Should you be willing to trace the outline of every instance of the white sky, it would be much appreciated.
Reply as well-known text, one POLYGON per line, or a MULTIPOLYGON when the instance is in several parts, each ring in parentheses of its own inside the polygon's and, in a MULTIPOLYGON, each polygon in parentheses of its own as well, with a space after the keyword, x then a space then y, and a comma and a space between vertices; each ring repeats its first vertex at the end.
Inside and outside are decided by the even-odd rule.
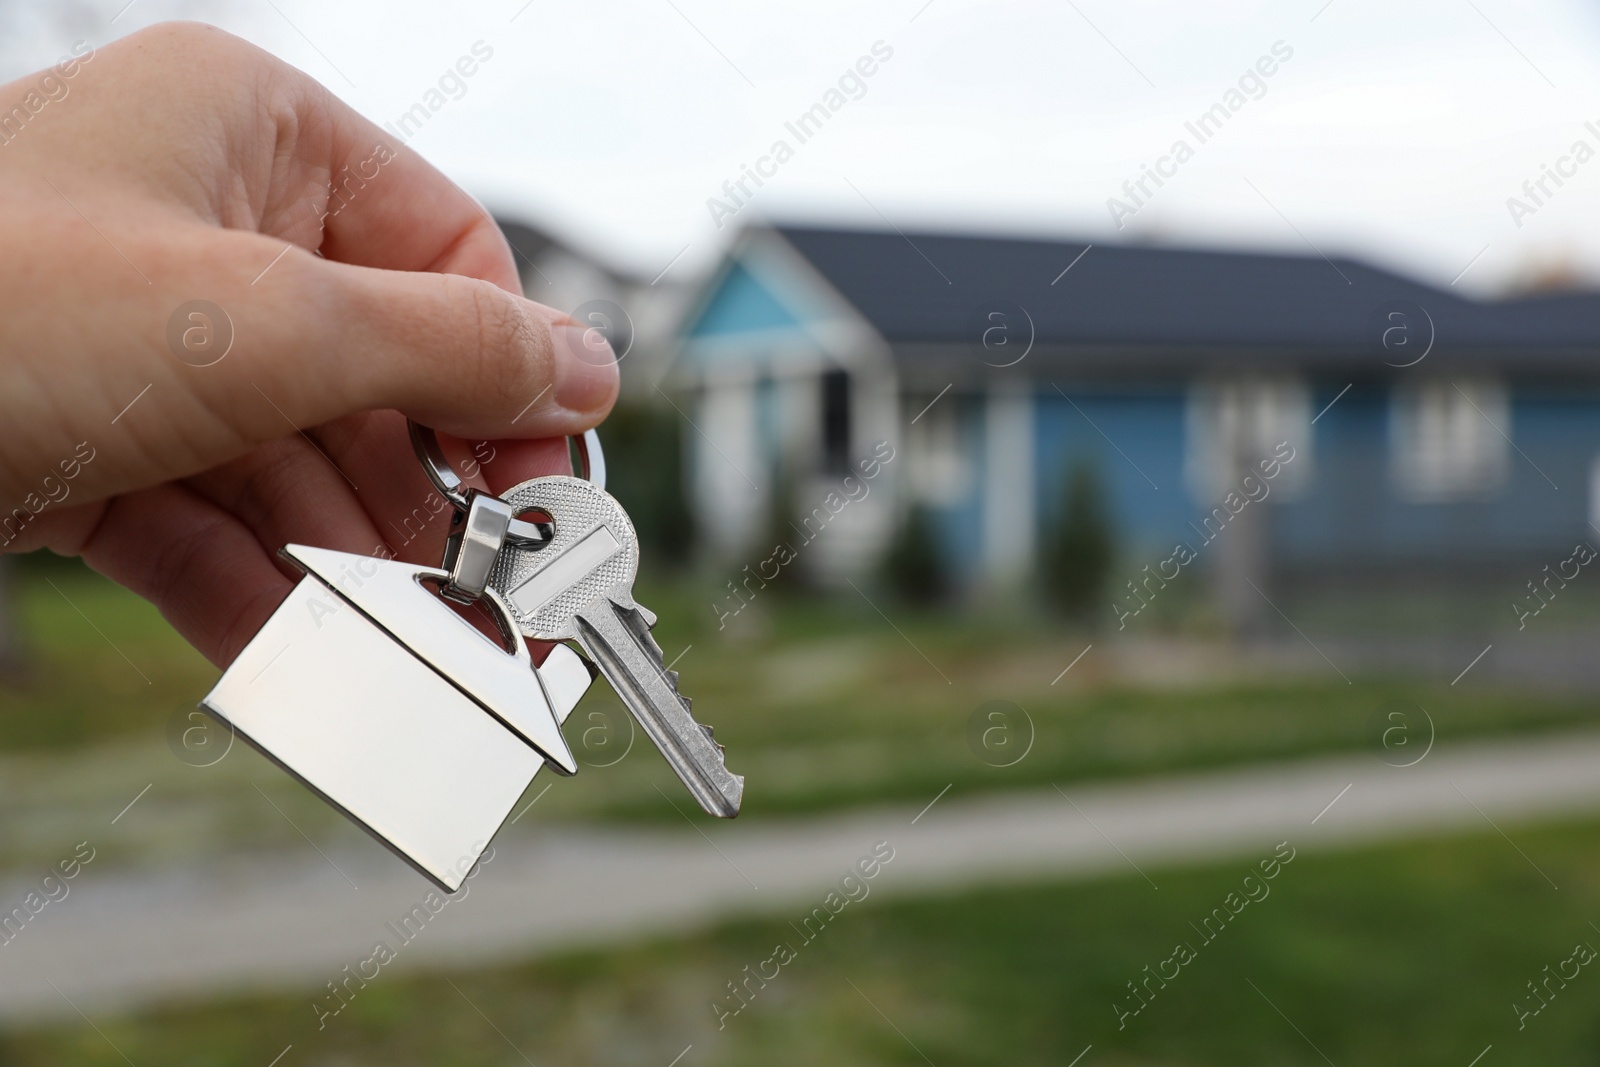
MULTIPOLYGON (((1519 230, 1505 202, 1581 137, 1600 150, 1600 136, 1582 127, 1600 113, 1600 7, 1578 0, 1102 0, 887 0, 872 2, 740 0, 481 0, 444 4, 405 0, 188 0, 186 12, 249 38, 312 74, 379 123, 398 117, 480 38, 495 50, 460 100, 447 104, 411 144, 497 211, 524 217, 622 265, 652 276, 688 246, 674 272, 704 269, 734 229, 715 229, 705 201, 784 133, 783 124, 816 102, 879 39, 895 51, 856 99, 787 162, 743 214, 883 225, 978 229, 1101 240, 1154 240, 1351 253, 1449 285, 1489 293, 1541 263, 1568 261, 1600 280, 1600 158, 1588 164, 1519 230), (1214 103, 1279 39, 1295 56, 1120 232, 1113 228, 1105 201, 1186 133, 1182 125, 1214 103)), ((125 0, 86 3, 75 21, 39 0, 37 25, 24 18, 7 43, 8 69, 49 64, 72 36, 100 43, 172 14, 179 0, 138 0, 110 25, 125 0)))

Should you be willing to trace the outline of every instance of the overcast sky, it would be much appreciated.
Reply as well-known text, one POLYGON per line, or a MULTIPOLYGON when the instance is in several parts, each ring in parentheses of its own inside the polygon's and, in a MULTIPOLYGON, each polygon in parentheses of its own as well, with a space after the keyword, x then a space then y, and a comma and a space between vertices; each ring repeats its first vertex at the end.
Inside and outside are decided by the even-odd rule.
MULTIPOLYGON (((409 143, 500 213, 519 215, 619 264, 652 276, 680 255, 674 273, 704 270, 738 224, 758 215, 916 228, 990 229, 1100 241, 1151 240, 1352 254, 1482 295, 1547 264, 1567 262, 1600 279, 1600 159, 1562 164, 1570 176, 1537 206, 1521 190, 1583 140, 1600 152, 1600 5, 1572 0, 1014 0, 803 0, 660 0, 421 2, 406 0, 190 0, 182 10, 247 37, 312 74, 378 123, 395 121, 481 40, 494 55, 409 143), (781 138, 795 150, 744 208, 719 230, 706 203, 781 138), (819 102, 876 43, 889 57, 804 145, 783 125, 819 102), (1273 74, 1247 86, 1223 128, 1203 143, 1187 128, 1281 42, 1273 74), (1182 139, 1194 155, 1161 164, 1172 176, 1139 206, 1121 190, 1182 139), (1106 204, 1113 195, 1138 208, 1119 231, 1106 204), (1506 202, 1515 195, 1537 210, 1516 222, 1506 202)), ((169 0, 126 0, 88 3, 74 20, 40 0, 38 18, 14 15, 7 69, 48 64, 74 35, 99 44, 180 10, 169 0)))

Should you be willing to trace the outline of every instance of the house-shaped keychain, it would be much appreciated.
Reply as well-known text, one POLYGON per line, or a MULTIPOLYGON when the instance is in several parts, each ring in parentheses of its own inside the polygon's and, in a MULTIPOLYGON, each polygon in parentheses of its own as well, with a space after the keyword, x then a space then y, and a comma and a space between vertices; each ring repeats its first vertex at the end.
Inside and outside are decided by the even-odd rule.
POLYGON ((586 665, 566 646, 557 646, 538 671, 507 608, 491 590, 480 603, 499 615, 510 652, 491 641, 423 586, 448 580, 446 570, 291 544, 281 553, 306 574, 201 703, 204 707, 447 891, 456 891, 543 763, 567 775, 578 769, 559 727, 592 679, 586 665))

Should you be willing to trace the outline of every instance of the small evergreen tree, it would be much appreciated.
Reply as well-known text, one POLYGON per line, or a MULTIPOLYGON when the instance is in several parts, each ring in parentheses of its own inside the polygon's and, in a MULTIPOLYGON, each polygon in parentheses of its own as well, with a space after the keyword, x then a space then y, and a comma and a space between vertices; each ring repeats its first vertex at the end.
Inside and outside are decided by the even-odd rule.
POLYGON ((1046 590, 1052 603, 1066 614, 1080 618, 1088 617, 1103 599, 1114 560, 1114 536, 1102 486, 1093 466, 1081 460, 1072 466, 1068 476, 1063 511, 1048 540, 1043 561, 1046 590))
POLYGON ((625 506, 652 565, 680 565, 688 560, 693 545, 694 521, 686 497, 682 457, 680 418, 672 409, 636 403, 619 403, 601 428, 607 461, 608 491, 625 506))
POLYGON ((918 503, 907 510, 886 555, 884 562, 885 576, 890 587, 898 596, 909 602, 926 605, 941 601, 949 590, 935 535, 935 523, 927 507, 918 503))
POLYGON ((779 544, 789 546, 799 557, 771 582, 774 591, 780 595, 806 589, 811 585, 809 560, 805 558, 805 533, 799 523, 799 513, 796 504, 795 478, 791 471, 791 466, 780 453, 771 474, 771 486, 767 504, 762 538, 755 547, 763 553, 773 552, 779 544))

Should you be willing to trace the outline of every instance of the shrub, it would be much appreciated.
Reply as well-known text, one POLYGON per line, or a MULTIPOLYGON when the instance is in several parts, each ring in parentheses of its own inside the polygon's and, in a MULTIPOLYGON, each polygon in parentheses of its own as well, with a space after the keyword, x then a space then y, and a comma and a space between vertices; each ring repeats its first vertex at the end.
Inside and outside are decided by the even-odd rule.
POLYGON ((884 569, 887 585, 901 598, 912 603, 933 604, 943 599, 948 591, 948 582, 935 538, 935 524, 927 506, 916 504, 906 511, 884 560, 884 569))
POLYGON ((1072 464, 1067 480, 1064 505, 1061 515, 1047 539, 1043 556, 1044 586, 1051 603, 1066 614, 1080 618, 1086 617, 1103 598, 1114 559, 1114 536, 1103 489, 1094 467, 1085 461, 1072 464))
POLYGON ((686 563, 693 545, 693 518, 685 497, 679 416, 670 409, 632 403, 618 404, 600 429, 607 462, 608 491, 624 506, 635 526, 643 549, 653 565, 686 563))

